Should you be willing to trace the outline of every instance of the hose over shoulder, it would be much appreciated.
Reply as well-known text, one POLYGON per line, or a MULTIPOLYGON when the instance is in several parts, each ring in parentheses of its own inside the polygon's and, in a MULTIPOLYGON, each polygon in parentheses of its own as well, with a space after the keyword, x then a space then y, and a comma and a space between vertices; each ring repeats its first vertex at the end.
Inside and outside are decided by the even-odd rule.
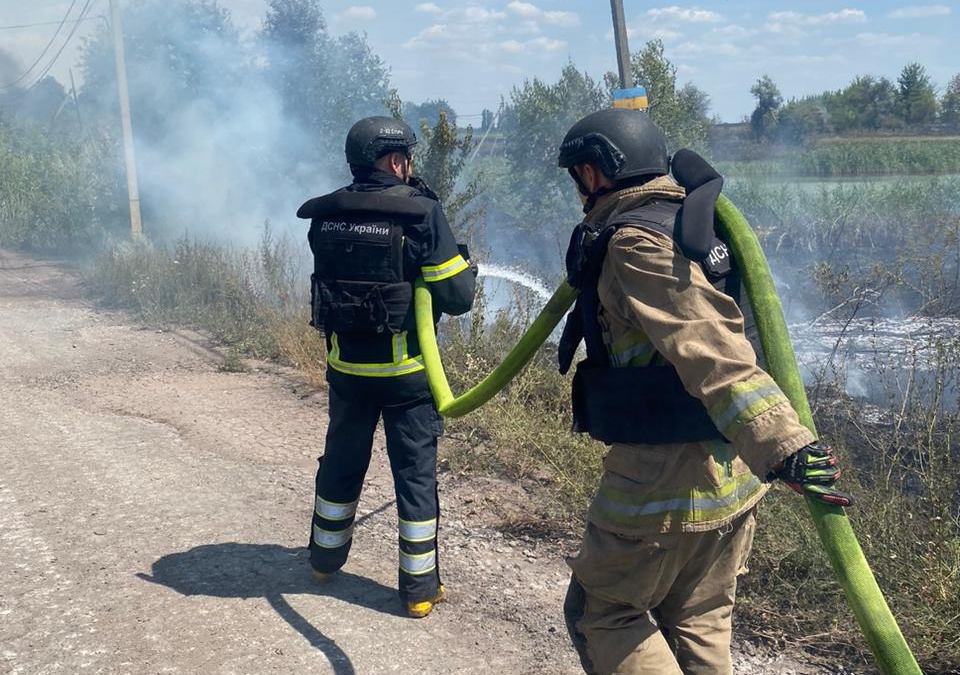
MULTIPOLYGON (((821 541, 880 670, 885 675, 923 675, 888 606, 866 560, 850 522, 842 508, 826 504, 808 497, 806 501, 821 541)), ((716 209, 721 237, 727 242, 739 267, 755 317, 769 373, 784 392, 797 412, 801 422, 816 434, 815 425, 770 269, 758 240, 745 218, 729 199, 721 195, 716 209)))

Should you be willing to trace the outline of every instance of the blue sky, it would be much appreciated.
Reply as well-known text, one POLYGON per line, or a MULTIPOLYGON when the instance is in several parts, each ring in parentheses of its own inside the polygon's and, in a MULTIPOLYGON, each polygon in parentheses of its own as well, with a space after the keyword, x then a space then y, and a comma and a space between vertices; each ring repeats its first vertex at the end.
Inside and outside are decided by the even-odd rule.
MULTIPOLYGON (((841 4, 833 2, 763 2, 756 0, 691 3, 624 1, 633 50, 655 36, 665 41, 667 56, 677 65, 681 82, 690 81, 711 95, 712 111, 726 121, 737 121, 753 109, 749 88, 759 76, 769 73, 787 98, 838 88, 860 74, 884 75, 893 79, 907 61, 921 62, 940 87, 960 71, 960 3, 936 0, 916 3, 887 0, 841 4)), ((497 108, 500 97, 526 78, 554 79, 567 59, 596 77, 616 68, 608 0, 534 0, 437 0, 430 2, 391 0, 335 0, 321 3, 332 32, 366 31, 373 49, 391 65, 393 82, 405 100, 446 98, 461 115, 478 115, 484 107, 497 108)), ((70 3, 64 0, 0 0, 0 26, 60 20, 70 3)), ((26 66, 36 58, 56 26, 0 31, 0 48, 12 53, 26 66)), ((249 36, 257 29, 264 13, 265 0, 220 0, 249 36)), ((77 54, 71 45, 50 73, 65 81, 77 54)), ((93 14, 106 13, 107 0, 97 0, 93 14)), ((77 37, 94 25, 88 21, 77 37)))

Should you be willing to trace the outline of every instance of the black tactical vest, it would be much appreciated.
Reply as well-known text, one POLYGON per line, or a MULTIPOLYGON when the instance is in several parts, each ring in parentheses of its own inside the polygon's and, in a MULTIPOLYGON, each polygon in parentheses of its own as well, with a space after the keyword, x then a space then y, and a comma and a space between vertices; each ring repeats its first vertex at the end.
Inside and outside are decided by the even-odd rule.
MULTIPOLYGON (((724 439, 713 423, 700 400, 687 393, 675 369, 670 365, 652 365, 644 367, 615 367, 611 365, 598 317, 600 308, 598 284, 608 245, 613 235, 622 227, 643 227, 665 234, 676 242, 679 251, 691 259, 691 247, 680 237, 682 227, 678 218, 681 201, 655 200, 633 210, 619 215, 599 230, 584 222, 575 229, 567 253, 568 281, 581 291, 576 305, 568 316, 559 348, 560 370, 564 373, 568 371, 580 342, 585 341, 587 358, 578 363, 573 385, 574 430, 587 433, 605 443, 667 444, 724 439)), ((697 225, 697 229, 710 228, 708 234, 695 230, 690 220, 685 224, 687 237, 698 242, 696 257, 709 281, 719 290, 734 298, 744 315, 748 337, 759 354, 752 313, 742 288, 741 279, 727 246, 712 230, 712 209, 710 223, 697 225)))
POLYGON ((404 225, 422 222, 427 215, 426 207, 412 197, 420 196, 421 192, 408 186, 396 185, 377 192, 340 191, 308 201, 298 211, 298 217, 312 219, 308 237, 314 256, 314 271, 311 277, 311 324, 325 336, 333 333, 394 334, 410 329, 412 285, 405 277, 403 265, 404 225))

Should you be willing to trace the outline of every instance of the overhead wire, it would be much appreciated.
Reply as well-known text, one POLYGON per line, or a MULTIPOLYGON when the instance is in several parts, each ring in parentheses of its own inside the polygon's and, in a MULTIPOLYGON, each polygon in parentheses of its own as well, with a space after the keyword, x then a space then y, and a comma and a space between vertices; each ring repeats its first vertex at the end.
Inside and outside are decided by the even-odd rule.
POLYGON ((89 11, 96 0, 87 0, 80 12, 80 19, 75 22, 73 27, 65 40, 57 52, 50 61, 31 84, 25 88, 18 98, 21 99, 34 89, 40 82, 44 80, 76 33, 81 21, 89 11))
POLYGON ((8 84, 0 85, 0 90, 6 90, 14 87, 28 77, 33 70, 50 50, 67 21, 72 11, 78 0, 72 0, 70 5, 57 27, 54 33, 40 54, 32 64, 19 76, 14 80, 8 84))
MULTIPOLYGON (((0 30, 12 30, 47 26, 54 25, 58 25, 60 21, 51 21, 47 22, 43 22, 24 24, 0 26, 0 30)), ((66 23, 73 23, 80 22, 97 18, 98 17, 89 17, 82 19, 77 19, 64 22, 66 23)))

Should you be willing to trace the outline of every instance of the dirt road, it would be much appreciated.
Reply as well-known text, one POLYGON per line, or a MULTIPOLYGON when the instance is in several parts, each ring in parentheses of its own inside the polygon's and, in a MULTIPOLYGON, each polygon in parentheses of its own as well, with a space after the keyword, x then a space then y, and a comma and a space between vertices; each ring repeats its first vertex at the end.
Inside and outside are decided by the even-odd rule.
MULTIPOLYGON (((74 282, 54 266, 0 251, 0 672, 19 675, 331 673, 341 675, 491 673, 556 675, 582 673, 566 639, 560 609, 568 573, 562 559, 570 544, 507 537, 495 528, 503 501, 522 503, 522 488, 502 482, 442 476, 441 564, 451 600, 424 621, 405 618, 396 595, 395 506, 384 452, 377 452, 362 500, 353 554, 343 574, 327 584, 309 578, 304 548, 312 504, 313 473, 326 422, 323 392, 311 392, 290 372, 264 364, 250 373, 223 373, 204 346, 176 334, 138 329, 124 315, 97 311, 77 297, 74 282)), ((740 672, 811 672, 766 659, 742 657, 740 672)))

